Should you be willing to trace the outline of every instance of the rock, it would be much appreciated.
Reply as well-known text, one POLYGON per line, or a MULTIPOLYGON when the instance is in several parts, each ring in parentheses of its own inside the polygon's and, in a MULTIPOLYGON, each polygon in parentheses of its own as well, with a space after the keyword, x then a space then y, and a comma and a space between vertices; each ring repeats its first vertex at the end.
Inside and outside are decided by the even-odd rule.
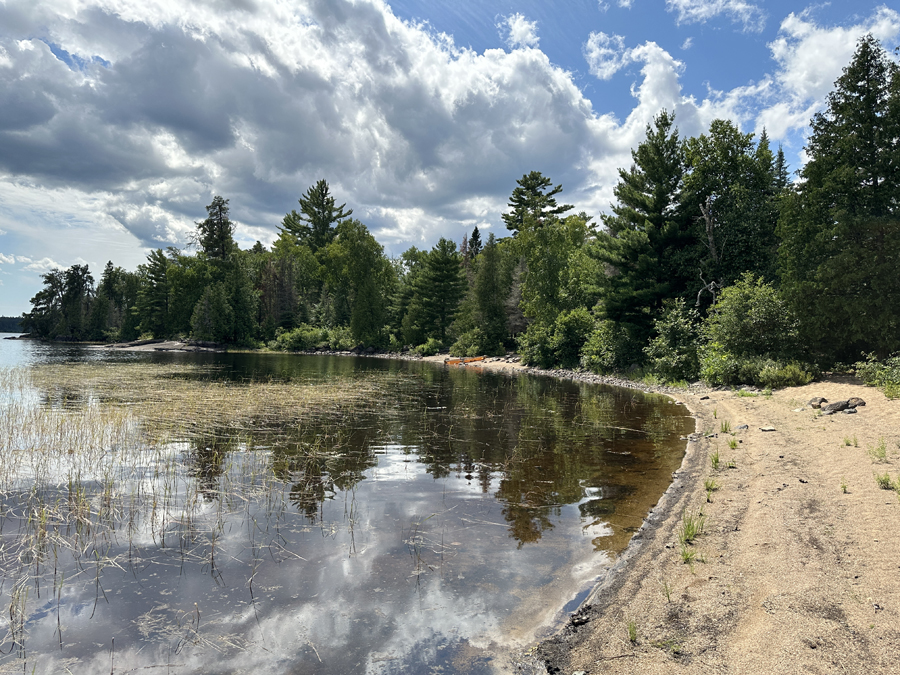
POLYGON ((759 427, 760 431, 767 432, 773 432, 777 430, 773 427, 759 427))
POLYGON ((814 397, 806 404, 810 407, 818 409, 822 407, 822 405, 828 402, 827 399, 820 397, 814 397))
POLYGON ((843 409, 843 414, 855 414, 858 412, 856 408, 848 408, 844 410, 843 409))
POLYGON ((820 408, 824 411, 833 412, 839 412, 844 410, 849 407, 849 400, 841 400, 843 401, 838 401, 824 405, 820 408))
POLYGON ((749 429, 749 425, 745 424, 741 424, 736 427, 737 430, 745 430, 749 429))
POLYGON ((866 402, 862 399, 858 397, 851 397, 848 401, 848 408, 854 408, 864 406, 866 405, 866 402))
POLYGON ((710 397, 707 395, 701 396, 699 400, 703 401, 704 400, 709 400, 710 397))

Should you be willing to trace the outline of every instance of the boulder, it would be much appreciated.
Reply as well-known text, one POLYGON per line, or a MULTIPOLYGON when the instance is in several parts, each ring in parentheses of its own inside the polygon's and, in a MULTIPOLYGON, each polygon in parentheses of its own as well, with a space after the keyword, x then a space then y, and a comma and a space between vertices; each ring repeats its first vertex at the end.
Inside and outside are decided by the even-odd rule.
POLYGON ((822 407, 822 405, 828 402, 827 399, 820 397, 815 397, 809 401, 807 405, 812 408, 816 408, 817 409, 822 407))
POLYGON ((864 406, 866 405, 866 402, 862 399, 858 397, 851 397, 848 401, 848 408, 854 408, 864 406))
POLYGON ((849 407, 849 400, 841 400, 843 401, 838 401, 821 406, 821 410, 833 413, 843 411, 849 407))

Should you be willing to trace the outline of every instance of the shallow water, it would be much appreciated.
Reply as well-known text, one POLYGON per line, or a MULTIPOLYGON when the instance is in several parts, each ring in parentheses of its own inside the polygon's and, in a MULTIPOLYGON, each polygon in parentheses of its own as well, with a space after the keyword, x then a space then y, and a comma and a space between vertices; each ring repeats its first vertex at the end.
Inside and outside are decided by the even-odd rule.
POLYGON ((175 673, 481 673, 506 672, 507 659, 570 606, 624 546, 668 484, 684 453, 678 437, 693 430, 693 420, 663 397, 543 378, 444 368, 422 363, 346 357, 304 357, 269 354, 171 354, 115 353, 15 342, 18 358, 3 354, 8 341, 0 342, 0 364, 21 365, 34 373, 35 405, 49 415, 102 415, 112 404, 95 385, 58 390, 68 367, 139 366, 166 375, 153 386, 223 386, 232 397, 271 382, 323 387, 337 383, 365 394, 355 405, 275 414, 187 427, 154 443, 138 403, 126 408, 129 423, 104 451, 60 452, 33 447, 16 450, 28 460, 4 464, 0 601, 10 617, 0 665, 25 672, 119 672, 148 667, 175 673))

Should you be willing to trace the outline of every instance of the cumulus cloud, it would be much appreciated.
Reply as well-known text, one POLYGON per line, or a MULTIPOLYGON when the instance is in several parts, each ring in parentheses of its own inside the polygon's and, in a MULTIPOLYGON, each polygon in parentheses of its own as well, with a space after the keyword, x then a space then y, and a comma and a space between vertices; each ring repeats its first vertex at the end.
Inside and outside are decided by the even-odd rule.
POLYGON ((520 48, 537 48, 539 43, 539 39, 537 35, 537 22, 527 20, 521 13, 517 13, 511 16, 506 17, 502 23, 503 28, 507 31, 507 43, 509 47, 513 49, 520 48))
POLYGON ((632 7, 634 0, 618 0, 617 4, 618 4, 619 7, 628 9, 632 7))
POLYGON ((6 255, 0 252, 0 264, 11 264, 15 263, 16 259, 15 255, 6 255))
POLYGON ((693 39, 692 37, 688 37, 682 44, 681 48, 682 50, 686 50, 690 49, 693 45, 693 39))
POLYGON ((56 269, 63 269, 66 267, 47 257, 46 257, 26 265, 25 269, 33 272, 44 273, 56 269))
POLYGON ((677 23, 704 23, 715 17, 722 15, 730 17, 733 22, 742 24, 745 30, 754 31, 761 31, 765 24, 765 14, 759 6, 745 0, 665 0, 668 11, 677 13, 677 23))
POLYGON ((869 32, 888 46, 900 36, 900 12, 882 6, 869 18, 851 26, 824 26, 817 23, 811 13, 791 14, 781 23, 778 37, 768 45, 777 67, 771 78, 771 94, 758 115, 757 128, 765 127, 776 137, 783 136, 790 131, 805 128, 814 112, 823 108, 827 94, 832 90, 835 81, 852 58, 858 39, 869 32))
POLYGON ((628 62, 629 58, 625 50, 623 37, 615 34, 609 35, 603 32, 591 32, 587 41, 583 46, 583 54, 589 66, 590 74, 607 81, 628 62))
MULTIPOLYGON (((42 203, 42 222, 54 223, 53 209, 74 201, 79 204, 78 217, 117 242, 115 262, 125 264, 125 247, 182 245, 216 193, 228 197, 241 243, 272 242, 279 222, 308 186, 325 177, 339 202, 346 202, 388 247, 429 246, 441 235, 460 240, 464 231, 497 223, 517 178, 535 168, 566 186, 567 201, 592 214, 608 207, 618 167, 630 164, 629 154, 660 107, 675 111, 683 135, 700 133, 716 115, 752 125, 763 119, 771 132, 805 126, 809 107, 821 99, 850 57, 854 37, 866 29, 887 37, 899 25, 895 11, 882 8, 869 20, 847 29, 821 28, 807 14, 788 17, 771 46, 775 71, 754 84, 697 98, 682 93, 680 78, 686 66, 653 41, 629 47, 622 35, 591 32, 582 49, 591 74, 601 79, 633 75, 634 106, 623 121, 595 110, 571 76, 538 50, 537 24, 518 13, 500 22, 509 50, 489 49, 480 54, 456 44, 451 37, 397 18, 382 0, 348 0, 244 3, 119 0, 85 0, 61 5, 51 0, 5 0, 0 9, 0 198, 14 191, 17 199, 42 203)), ((722 15, 748 25, 759 14, 751 3, 670 0, 669 7, 684 23, 722 15)), ((41 266, 74 254, 52 249, 22 248, 41 266)), ((13 217, 0 215, 4 228, 23 237, 13 217)))

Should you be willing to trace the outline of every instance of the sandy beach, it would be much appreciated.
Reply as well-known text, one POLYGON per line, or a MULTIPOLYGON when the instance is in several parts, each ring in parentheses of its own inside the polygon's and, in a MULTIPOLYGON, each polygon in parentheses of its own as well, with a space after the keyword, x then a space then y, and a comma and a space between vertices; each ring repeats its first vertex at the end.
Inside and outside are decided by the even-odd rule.
MULTIPOLYGON (((850 378, 834 378, 765 395, 748 396, 732 391, 675 394, 696 416, 698 434, 689 442, 682 468, 633 543, 562 632, 532 650, 551 674, 698 673, 900 673, 900 500, 896 491, 878 487, 876 473, 900 483, 900 403, 850 378), (866 402, 853 414, 825 415, 806 404, 816 396, 832 402, 860 396, 866 402), (680 538, 684 513, 705 518, 703 531, 683 553, 680 538), (719 465, 714 469, 712 458, 718 453, 719 465)), ((487 362, 481 368, 512 368, 514 364, 487 362)))

